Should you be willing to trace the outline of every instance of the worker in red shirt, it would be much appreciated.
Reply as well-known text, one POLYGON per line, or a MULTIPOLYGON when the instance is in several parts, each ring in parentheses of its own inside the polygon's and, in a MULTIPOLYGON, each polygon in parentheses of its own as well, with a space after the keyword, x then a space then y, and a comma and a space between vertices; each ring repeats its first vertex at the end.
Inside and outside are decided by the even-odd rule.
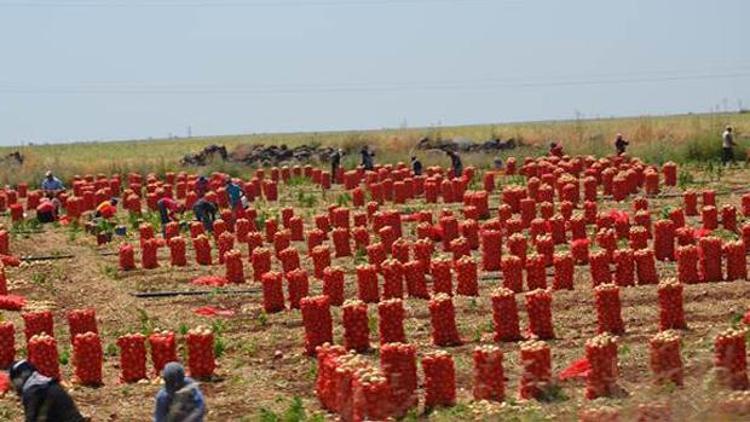
POLYGON ((184 213, 184 206, 180 203, 173 199, 168 197, 164 197, 157 201, 157 206, 160 213, 162 229, 162 232, 165 232, 165 228, 167 224, 171 221, 178 221, 179 219, 178 214, 184 213))
POLYGON ((117 211, 117 206, 118 202, 117 198, 110 198, 112 199, 103 202, 97 206, 94 216, 108 220, 112 218, 116 215, 117 211))
POLYGON ((563 151, 563 146, 558 142, 552 142, 550 145, 549 155, 562 158, 564 154, 563 151))

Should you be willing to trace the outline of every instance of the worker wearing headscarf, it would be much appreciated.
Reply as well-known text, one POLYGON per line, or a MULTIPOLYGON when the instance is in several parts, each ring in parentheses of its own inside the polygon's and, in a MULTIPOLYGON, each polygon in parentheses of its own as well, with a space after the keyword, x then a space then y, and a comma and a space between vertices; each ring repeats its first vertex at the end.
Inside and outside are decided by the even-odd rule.
POLYGON ((615 144, 616 149, 618 157, 626 153, 626 148, 629 144, 629 142, 623 138, 625 137, 620 133, 618 133, 616 137, 615 144))
POLYGON ((210 201, 205 197, 204 197, 197 200, 192 207, 196 220, 197 220, 203 223, 204 227, 207 231, 211 232, 213 228, 213 223, 216 219, 216 215, 218 211, 218 206, 214 202, 210 201))
POLYGON ((411 159, 411 163, 413 172, 415 176, 417 176, 422 175, 423 167, 422 163, 421 162, 416 156, 412 156, 411 159))
POLYGON ((206 413, 205 401, 202 393, 194 380, 186 376, 183 366, 177 362, 171 362, 164 366, 162 374, 165 385, 157 394, 154 416, 154 422, 202 422, 206 413))
POLYGON ((81 422, 85 420, 78 410, 70 395, 61 387, 58 381, 43 375, 27 360, 21 360, 13 364, 9 372, 9 376, 14 389, 22 401, 25 415, 25 421, 30 422, 52 421, 71 422, 81 422))
POLYGON ((362 163, 361 164, 364 169, 370 171, 374 170, 374 152, 370 151, 368 145, 364 145, 360 151, 362 159, 362 163))
POLYGON ((330 156, 331 170, 331 177, 332 183, 336 183, 337 179, 338 170, 340 167, 341 159, 343 155, 343 152, 341 148, 335 150, 333 154, 330 156))
POLYGON ((451 161, 451 165, 453 172, 453 177, 458 178, 463 175, 463 165, 460 157, 454 150, 447 149, 446 154, 450 157, 451 161))

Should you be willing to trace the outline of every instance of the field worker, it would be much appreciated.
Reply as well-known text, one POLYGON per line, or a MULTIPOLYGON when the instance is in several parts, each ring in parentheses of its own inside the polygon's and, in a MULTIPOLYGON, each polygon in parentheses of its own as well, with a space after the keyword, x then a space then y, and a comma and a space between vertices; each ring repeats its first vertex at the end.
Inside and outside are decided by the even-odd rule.
POLYGON ((193 379, 186 377, 183 366, 176 362, 171 362, 164 366, 162 375, 165 383, 163 388, 157 393, 154 417, 154 422, 203 422, 206 411, 204 397, 197 384, 193 379))
POLYGON ((562 158, 564 154, 563 150, 563 146, 558 142, 552 142, 550 145, 549 154, 552 156, 558 157, 562 158))
POLYGON ((448 149, 444 152, 450 157, 451 161, 451 168, 453 172, 453 177, 457 178, 462 176, 463 172, 463 165, 460 156, 453 150, 448 149))
POLYGON ((733 132, 733 128, 728 125, 722 135, 722 164, 726 165, 731 162, 731 163, 735 163, 733 148, 738 145, 734 142, 733 132))
POLYGON ((423 167, 421 161, 420 162, 416 156, 411 156, 411 162, 413 173, 416 176, 422 175, 423 167))
POLYGON ((501 157, 497 156, 493 161, 493 166, 495 170, 502 170, 504 167, 504 163, 501 157))
POLYGON ((184 212, 184 206, 180 203, 173 199, 168 197, 164 197, 157 201, 157 207, 160 214, 162 227, 162 231, 165 231, 166 224, 167 224, 171 221, 178 221, 178 214, 184 212))
POLYGON ((36 208, 36 212, 37 220, 41 223, 50 223, 56 221, 57 217, 57 209, 55 205, 51 199, 45 197, 41 200, 39 205, 36 208))
POLYGON ((53 175, 52 171, 48 170, 45 174, 45 177, 41 184, 41 188, 46 196, 51 197, 56 197, 57 195, 65 190, 63 183, 57 178, 53 175))
POLYGON ((362 160, 361 164, 365 170, 369 170, 370 171, 374 170, 374 156, 375 156, 374 152, 370 151, 368 146, 366 145, 362 147, 360 152, 361 154, 362 160))
POLYGON ((343 153, 342 149, 339 148, 334 151, 330 158, 331 166, 331 175, 332 183, 336 183, 338 171, 343 153))
POLYGON ((79 422, 87 420, 79 412, 70 395, 60 386, 58 381, 40 374, 32 364, 25 359, 12 364, 9 375, 14 389, 21 399, 25 415, 25 421, 30 422, 50 421, 79 422))
POLYGON ((617 155, 619 156, 623 155, 626 151, 626 147, 629 145, 629 141, 625 140, 622 134, 618 133, 616 136, 615 144, 617 155))
POLYGON ((234 213, 238 208, 242 207, 242 198, 244 195, 242 188, 229 177, 226 177, 226 183, 225 188, 227 193, 229 197, 230 207, 234 213))
POLYGON ((203 223, 204 227, 207 231, 211 232, 213 227, 213 223, 216 218, 216 214, 219 208, 213 203, 205 198, 201 198, 193 205, 192 209, 197 220, 203 223))
POLYGON ((96 208, 94 216, 105 219, 111 219, 117 214, 117 210, 118 198, 111 198, 110 200, 104 201, 100 204, 96 208))
POLYGON ((195 190, 198 197, 198 198, 202 198, 206 193, 209 189, 209 180, 204 176, 200 176, 197 180, 195 186, 195 190))

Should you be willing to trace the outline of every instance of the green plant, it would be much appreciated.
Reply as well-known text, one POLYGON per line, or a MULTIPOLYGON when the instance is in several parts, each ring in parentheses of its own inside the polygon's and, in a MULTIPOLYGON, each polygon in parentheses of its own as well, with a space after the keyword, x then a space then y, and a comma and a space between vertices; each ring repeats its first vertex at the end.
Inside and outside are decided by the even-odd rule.
POLYGON ((69 224, 68 227, 68 238, 70 242, 74 242, 81 233, 82 232, 82 228, 78 221, 76 220, 75 220, 69 224))
POLYGON ((260 408, 260 420, 264 422, 299 422, 316 420, 320 420, 317 415, 311 419, 307 417, 301 397, 295 396, 281 415, 280 415, 273 411, 265 408, 260 408))
POLYGON ((337 196, 336 202, 338 206, 343 207, 348 207, 352 200, 351 195, 347 192, 346 192, 337 196))
POLYGON ((217 359, 222 357, 227 348, 226 340, 220 335, 215 335, 214 340, 214 352, 215 356, 217 359))
POLYGON ((354 257, 354 264, 355 266, 367 263, 367 253, 365 248, 360 247, 355 250, 354 257))
POLYGON ((256 342, 252 340, 250 340, 240 345, 240 350, 249 357, 253 357, 257 354, 258 350, 258 346, 256 342))
POLYGON ((318 202, 317 197, 312 193, 308 193, 300 189, 297 194, 297 200, 301 207, 306 208, 312 208, 316 206, 318 202))
POLYGON ((118 269, 115 267, 111 265, 106 265, 104 266, 103 267, 103 273, 109 278, 114 279, 118 279, 118 269))
POLYGON ((290 187, 296 187, 305 185, 309 184, 309 180, 307 178, 300 176, 294 176, 287 180, 286 185, 290 187))
POLYGON ((268 321, 268 316, 266 312, 265 311, 261 311, 256 318, 259 324, 264 327, 265 326, 267 325, 268 321))
POLYGON ((66 348, 59 354, 59 358, 58 360, 60 364, 64 366, 68 364, 70 360, 70 351, 66 348))
POLYGON ((33 273, 31 277, 32 283, 39 285, 44 285, 48 282, 46 273, 33 273))
POLYGON ((564 392, 560 386, 556 384, 552 384, 542 389, 541 397, 540 395, 539 399, 540 401, 547 402, 558 402, 567 401, 569 398, 564 392))
POLYGON ((309 369, 307 374, 309 379, 314 381, 317 377, 318 370, 317 363, 314 359, 313 361, 311 361, 309 369))
POLYGON ((140 332, 145 335, 150 335, 154 331, 155 325, 154 321, 152 319, 148 314, 145 309, 141 308, 137 308, 138 317, 141 326, 140 328, 140 332))
POLYGON ((114 357, 118 356, 118 348, 116 344, 114 343, 108 343, 105 348, 105 355, 110 357, 114 357))
POLYGON ((695 178, 693 174, 689 170, 685 169, 681 169, 678 173, 678 187, 683 190, 688 187, 695 184, 695 178))

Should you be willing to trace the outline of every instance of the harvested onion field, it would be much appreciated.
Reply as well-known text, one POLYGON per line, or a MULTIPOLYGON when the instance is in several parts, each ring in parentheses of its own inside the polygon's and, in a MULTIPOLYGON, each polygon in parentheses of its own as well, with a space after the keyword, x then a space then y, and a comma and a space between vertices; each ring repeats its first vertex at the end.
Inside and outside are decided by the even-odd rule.
MULTIPOLYGON (((635 158, 565 157, 520 158, 500 173, 467 168, 461 178, 450 178, 448 170, 433 167, 417 178, 403 165, 378 166, 376 173, 353 170, 341 175, 342 183, 327 187, 326 174, 312 166, 248 172, 242 182, 251 203, 243 219, 232 222, 226 212, 213 234, 200 235, 197 225, 172 226, 163 240, 154 203, 163 194, 190 203, 195 174, 129 175, 81 178, 66 197, 67 221, 41 226, 34 224, 34 187, 17 186, 0 194, 7 289, 2 303, 4 327, 14 326, 14 337, 0 329, 0 358, 14 347, 16 358, 42 347, 38 336, 30 348, 23 330, 31 328, 21 315, 50 310, 61 378, 84 413, 96 420, 149 420, 160 381, 154 376, 153 345, 147 340, 147 359, 121 358, 120 338, 166 330, 175 334, 175 355, 193 372, 208 371, 200 382, 209 408, 208 420, 378 420, 388 417, 446 420, 496 419, 631 420, 746 420, 750 414, 746 362, 744 321, 750 295, 745 244, 750 245, 750 199, 745 190, 750 170, 735 167, 717 174, 691 168, 653 167, 635 158), (95 352, 98 338, 103 356, 72 347, 69 314, 79 309, 95 309, 97 335, 87 342, 95 352), (108 227, 86 225, 92 205, 112 195, 122 197, 115 221, 128 229, 105 243, 108 227), (101 366, 101 385, 80 379, 86 368, 101 366), (125 383, 121 377, 146 365, 147 379, 125 383), (311 354, 320 343, 328 342, 361 350, 353 356, 332 345, 319 348, 319 359, 311 354), (197 263, 196 257, 208 252, 211 265, 197 263), (197 338, 213 339, 213 345, 201 348, 197 338)), ((0 418, 23 420, 19 400, 11 391, 0 400, 0 418)), ((225 208, 221 175, 213 175, 215 197, 225 208)))

